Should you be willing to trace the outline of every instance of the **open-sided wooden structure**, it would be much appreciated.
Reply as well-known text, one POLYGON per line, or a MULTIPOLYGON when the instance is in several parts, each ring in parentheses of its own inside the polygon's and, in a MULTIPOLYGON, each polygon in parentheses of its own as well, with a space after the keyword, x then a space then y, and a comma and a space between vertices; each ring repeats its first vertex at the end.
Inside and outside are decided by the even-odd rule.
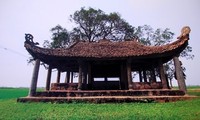
MULTIPOLYGON (((125 91, 125 92, 129 91, 156 90, 156 91, 163 90, 170 90, 168 83, 167 76, 163 64, 173 59, 174 61, 175 69, 179 87, 182 96, 186 91, 186 87, 180 62, 178 58, 180 53, 187 47, 189 38, 189 34, 184 34, 176 41, 172 43, 166 45, 160 46, 146 46, 134 40, 125 40, 118 42, 107 40, 100 40, 97 42, 88 42, 80 41, 75 43, 67 48, 61 48, 55 49, 43 48, 36 46, 32 39, 31 35, 26 36, 25 47, 35 60, 35 66, 33 71, 33 75, 30 89, 29 93, 29 97, 34 97, 41 96, 36 92, 37 84, 37 79, 39 70, 40 62, 41 61, 49 66, 47 71, 46 90, 48 92, 42 94, 48 96, 52 95, 46 95, 52 91, 57 91, 74 92, 78 94, 83 93, 87 91, 90 92, 94 91, 94 93, 98 91, 118 91, 118 93, 125 91), (58 74, 56 83, 51 83, 51 75, 52 69, 58 69, 58 74), (73 81, 70 81, 70 73, 74 73, 74 72, 78 73, 78 83, 73 83, 73 81), (135 82, 132 76, 132 72, 139 72, 139 82, 135 82), (66 72, 66 79, 64 83, 60 83, 60 76, 61 72, 66 72), (157 80, 158 78, 155 73, 156 69, 158 72, 160 80, 157 80), (101 81, 96 81, 97 78, 101 78, 101 81), (113 82, 111 78, 116 78, 113 82), (146 76, 148 71, 148 77, 146 76)), ((134 96, 134 93, 131 95, 134 96)))

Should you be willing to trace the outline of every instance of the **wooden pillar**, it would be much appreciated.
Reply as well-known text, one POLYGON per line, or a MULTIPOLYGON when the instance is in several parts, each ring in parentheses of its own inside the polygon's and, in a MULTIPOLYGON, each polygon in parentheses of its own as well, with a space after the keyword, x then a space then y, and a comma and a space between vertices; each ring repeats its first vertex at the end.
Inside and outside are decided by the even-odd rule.
POLYGON ((79 61, 79 69, 78 82, 78 90, 82 90, 82 86, 83 72, 83 65, 82 61, 79 61))
POLYGON ((91 63, 88 63, 88 86, 89 84, 88 89, 92 89, 92 72, 91 63))
POLYGON ((129 88, 128 89, 128 84, 127 71, 127 65, 126 61, 123 61, 121 64, 121 89, 124 90, 128 90, 129 88))
POLYGON ((160 78, 162 83, 163 89, 168 89, 168 87, 165 73, 164 68, 162 61, 160 61, 159 64, 160 78))
POLYGON ((144 82, 147 82, 147 79, 146 70, 143 70, 143 74, 144 82))
POLYGON ((71 72, 71 82, 69 83, 73 83, 73 72, 71 72))
POLYGON ((151 73, 150 71, 152 80, 151 82, 156 82, 156 80, 155 69, 153 68, 151 68, 151 73))
POLYGON ((68 71, 66 72, 65 83, 69 83, 70 81, 70 72, 68 71))
POLYGON ((133 89, 132 82, 131 68, 131 60, 129 58, 127 61, 127 72, 128 86, 129 90, 132 89, 133 89))
POLYGON ((88 68, 86 67, 88 67, 87 63, 83 63, 83 76, 82 81, 83 79, 82 84, 83 82, 82 89, 87 89, 87 76, 88 68))
POLYGON ((139 78, 140 82, 144 82, 142 80, 142 72, 143 71, 139 70, 139 78))
POLYGON ((120 80, 120 89, 124 90, 125 88, 125 80, 124 67, 123 63, 121 63, 120 70, 120 75, 121 73, 120 80))
POLYGON ((37 87, 38 76, 39 74, 40 60, 38 59, 35 60, 35 65, 33 71, 31 85, 29 91, 29 95, 30 97, 35 95, 37 87))
POLYGON ((176 55, 173 59, 175 67, 175 71, 178 84, 180 90, 184 91, 186 94, 187 90, 184 78, 183 74, 183 70, 182 70, 180 62, 178 57, 176 55))
POLYGON ((61 71, 59 69, 57 73, 57 78, 56 83, 60 83, 60 79, 61 71))
POLYGON ((52 67, 49 65, 47 76, 46 85, 46 90, 50 90, 50 86, 51 78, 52 71, 52 67))
POLYGON ((124 76, 124 86, 125 90, 128 90, 129 89, 128 84, 129 86, 128 82, 127 71, 127 66, 125 61, 123 64, 123 68, 124 74, 123 72, 124 76))
POLYGON ((64 83, 67 83, 68 82, 67 78, 68 80, 68 72, 66 72, 65 80, 64 83))

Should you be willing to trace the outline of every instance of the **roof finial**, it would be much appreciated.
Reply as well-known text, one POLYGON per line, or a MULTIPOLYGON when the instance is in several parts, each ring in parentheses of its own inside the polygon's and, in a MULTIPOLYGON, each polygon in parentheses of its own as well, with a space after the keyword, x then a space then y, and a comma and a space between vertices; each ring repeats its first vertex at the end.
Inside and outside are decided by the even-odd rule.
POLYGON ((39 43, 37 41, 36 44, 33 40, 34 36, 33 38, 33 35, 29 34, 28 32, 26 35, 25 33, 25 38, 26 42, 31 43, 33 45, 39 45, 39 43))
POLYGON ((33 37, 34 39, 33 35, 32 35, 28 33, 26 34, 25 35, 25 40, 28 41, 33 42, 33 37))
POLYGON ((189 33, 191 32, 191 30, 189 26, 184 26, 181 30, 181 35, 176 39, 179 39, 186 36, 187 34, 189 37, 189 33))

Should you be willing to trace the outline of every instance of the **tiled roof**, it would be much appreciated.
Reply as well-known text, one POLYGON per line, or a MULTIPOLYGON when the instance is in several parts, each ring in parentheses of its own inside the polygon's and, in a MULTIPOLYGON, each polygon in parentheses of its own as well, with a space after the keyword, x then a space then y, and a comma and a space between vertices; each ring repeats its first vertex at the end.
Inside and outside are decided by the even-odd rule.
POLYGON ((71 46, 72 47, 66 48, 50 49, 38 47, 34 45, 29 42, 25 42, 25 46, 28 51, 35 57, 39 54, 42 55, 60 57, 70 57, 89 58, 111 58, 130 57, 135 57, 144 56, 155 55, 164 54, 169 52, 176 51, 176 49, 181 49, 177 51, 181 52, 185 47, 186 47, 189 39, 187 35, 170 44, 165 45, 161 46, 147 46, 143 45, 140 43, 133 40, 117 42, 113 42, 108 40, 101 40, 98 42, 78 42, 71 46))

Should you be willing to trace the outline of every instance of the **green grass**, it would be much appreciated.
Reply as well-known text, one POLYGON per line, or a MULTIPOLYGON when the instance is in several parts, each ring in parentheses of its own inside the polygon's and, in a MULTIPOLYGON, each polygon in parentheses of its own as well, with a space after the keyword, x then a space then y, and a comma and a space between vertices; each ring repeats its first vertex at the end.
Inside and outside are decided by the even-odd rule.
POLYGON ((200 86, 191 86, 187 87, 188 91, 189 96, 190 95, 193 95, 200 96, 200 86))
POLYGON ((190 89, 188 90, 193 89, 200 89, 200 86, 196 85, 198 86, 187 86, 187 89, 190 89))
MULTIPOLYGON (((120 119, 127 120, 153 120, 151 119, 158 120, 198 120, 200 117, 200 99, 196 99, 189 101, 183 101, 167 103, 129 103, 107 104, 100 104, 78 103, 63 104, 41 103, 17 103, 16 100, 17 97, 26 96, 28 92, 28 89, 21 89, 5 88, 1 89, 0 87, 0 97, 1 95, 0 104, 0 119, 9 119, 13 120, 18 119, 43 120, 50 119, 54 120, 58 119, 58 120, 62 119, 77 120, 83 119, 84 120, 94 120, 98 119, 107 120, 122 120, 120 119)), ((199 92, 196 92, 199 96, 199 92)), ((196 91, 192 91, 190 92, 194 92, 196 91)))
POLYGON ((28 94, 28 88, 0 88, 0 100, 3 99, 8 99, 21 97, 29 95, 28 94))

